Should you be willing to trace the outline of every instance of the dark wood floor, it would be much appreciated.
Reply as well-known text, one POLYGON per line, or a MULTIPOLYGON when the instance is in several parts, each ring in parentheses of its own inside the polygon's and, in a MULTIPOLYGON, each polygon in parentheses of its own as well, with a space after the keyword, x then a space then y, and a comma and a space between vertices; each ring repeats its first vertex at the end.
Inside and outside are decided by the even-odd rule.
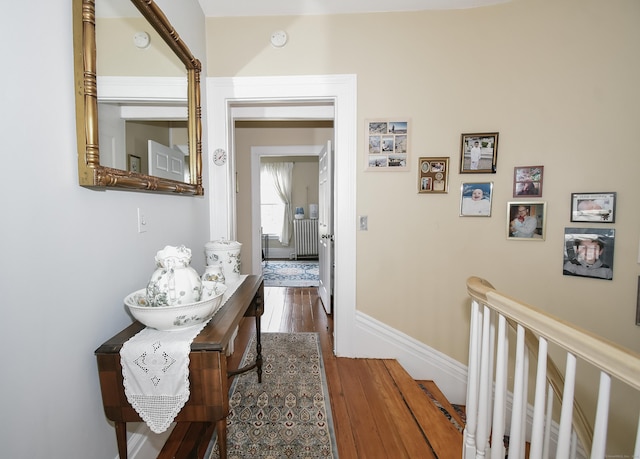
MULTIPOLYGON (((340 459, 362 458, 371 459, 379 458, 444 459, 462 457, 462 436, 442 414, 397 362, 389 360, 336 358, 333 354, 332 335, 332 318, 326 314, 315 288, 265 287, 265 312, 262 319, 262 332, 319 332, 330 398, 338 452, 340 459)), ((244 349, 249 338, 255 329, 254 320, 243 321, 236 343, 236 349, 244 349)), ((228 365, 232 369, 238 365, 242 352, 235 351, 228 365)))

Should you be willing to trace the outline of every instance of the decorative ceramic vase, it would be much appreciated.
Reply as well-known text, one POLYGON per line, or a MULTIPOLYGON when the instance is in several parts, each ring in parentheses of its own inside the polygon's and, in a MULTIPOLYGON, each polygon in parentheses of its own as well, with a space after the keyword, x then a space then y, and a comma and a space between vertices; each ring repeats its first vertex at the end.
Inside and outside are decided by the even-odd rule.
POLYGON ((157 268, 152 275, 146 290, 148 301, 152 307, 164 306, 171 306, 192 303, 200 301, 202 289, 202 281, 196 270, 190 266, 191 256, 191 250, 183 246, 176 247, 167 246, 162 250, 158 251, 155 257, 157 268))
POLYGON ((224 271, 221 263, 218 262, 213 264, 205 266, 205 271, 201 277, 202 281, 207 281, 219 283, 224 284, 225 280, 224 271))
POLYGON ((225 279, 227 284, 235 282, 239 279, 240 273, 240 256, 242 244, 236 241, 223 240, 209 242, 205 244, 206 262, 208 266, 218 263, 222 266, 225 279))

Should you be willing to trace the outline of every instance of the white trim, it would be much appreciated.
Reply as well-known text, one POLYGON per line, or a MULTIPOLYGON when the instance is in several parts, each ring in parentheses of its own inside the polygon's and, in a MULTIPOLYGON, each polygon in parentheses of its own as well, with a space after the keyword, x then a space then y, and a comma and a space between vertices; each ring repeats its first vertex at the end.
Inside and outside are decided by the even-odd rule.
POLYGON ((99 102, 111 101, 124 102, 145 102, 150 101, 168 103, 186 104, 188 99, 188 82, 186 77, 135 77, 97 76, 97 84, 100 89, 98 96, 99 102))
MULTIPOLYGON (((253 184, 251 200, 252 206, 252 222, 260 222, 260 157, 267 157, 294 156, 318 156, 324 146, 320 145, 302 145, 300 146, 257 146, 251 147, 251 183, 253 184)), ((261 274, 261 250, 262 244, 260 230, 257 224, 252 226, 252 244, 253 248, 251 256, 252 262, 252 274, 261 274)), ((273 249, 272 255, 276 255, 280 258, 284 258, 284 253, 288 259, 288 254, 295 248, 291 247, 284 247, 281 249, 273 249)))
POLYGON ((334 338, 336 356, 354 357, 354 328, 356 304, 356 205, 357 111, 357 80, 355 75, 321 75, 315 76, 251 77, 206 78, 209 152, 221 147, 229 153, 226 167, 215 167, 207 160, 208 156, 203 151, 204 163, 203 167, 209 170, 210 216, 210 239, 214 240, 222 238, 236 239, 235 190, 235 168, 232 107, 237 106, 274 106, 287 104, 319 106, 332 104, 335 108, 334 133, 336 160, 334 188, 337 198, 334 204, 335 221, 334 225, 336 261, 334 295, 334 338))

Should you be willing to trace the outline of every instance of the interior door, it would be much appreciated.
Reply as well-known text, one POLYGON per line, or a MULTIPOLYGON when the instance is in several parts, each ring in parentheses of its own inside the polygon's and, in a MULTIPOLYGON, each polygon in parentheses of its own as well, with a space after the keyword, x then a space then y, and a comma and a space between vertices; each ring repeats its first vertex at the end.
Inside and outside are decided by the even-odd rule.
POLYGON ((183 152, 176 148, 172 148, 161 144, 152 140, 148 140, 148 149, 149 175, 157 177, 171 179, 183 182, 185 181, 185 156, 183 152))
POLYGON ((333 154, 331 141, 328 141, 326 147, 319 153, 319 201, 318 205, 319 269, 319 283, 318 292, 324 307, 328 314, 332 313, 333 284, 334 268, 333 201, 333 154))

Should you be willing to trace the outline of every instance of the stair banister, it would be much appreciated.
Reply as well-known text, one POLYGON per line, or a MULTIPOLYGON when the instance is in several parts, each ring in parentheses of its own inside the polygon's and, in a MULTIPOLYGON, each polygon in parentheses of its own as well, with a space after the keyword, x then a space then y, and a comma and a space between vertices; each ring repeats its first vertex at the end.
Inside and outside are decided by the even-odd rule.
MULTIPOLYGON (((606 444, 606 432, 610 375, 637 391, 640 391, 640 355, 561 320, 543 311, 496 291, 486 280, 472 276, 467 282, 467 289, 472 301, 472 311, 469 358, 469 376, 467 400, 473 402, 472 410, 467 414, 481 417, 467 420, 467 428, 471 424, 474 429, 465 429, 463 458, 485 457, 486 446, 475 437, 479 423, 487 420, 486 413, 477 413, 479 388, 486 385, 481 379, 481 361, 488 357, 480 355, 480 345, 483 341, 483 328, 477 323, 487 307, 497 316, 499 323, 504 317, 513 329, 524 328, 528 351, 522 355, 523 360, 530 355, 538 359, 532 437, 537 445, 532 445, 532 458, 548 457, 549 447, 550 415, 553 402, 552 392, 560 401, 565 400, 561 407, 559 453, 566 457, 575 457, 578 441, 587 453, 591 450, 593 459, 601 457, 606 444), (576 358, 584 361, 600 370, 601 377, 595 435, 590 425, 573 396, 576 358), (567 352, 567 372, 564 377, 547 353, 547 341, 556 344, 567 352), (548 385, 543 383, 545 374, 539 375, 545 368, 548 385), (550 388, 544 404, 545 386, 550 388), (539 440, 542 431, 543 441, 539 440)), ((499 412, 502 408, 499 393, 502 389, 497 378, 493 420, 493 445, 500 427, 499 412)), ((519 441, 520 445, 511 444, 510 458, 519 456, 524 449, 524 441, 519 441)), ((501 332, 499 328, 496 370, 496 376, 500 373, 501 332)), ((640 457, 640 425, 639 421, 634 457, 640 457)), ((510 434, 524 437, 524 430, 518 427, 518 431, 510 434)), ((514 399, 514 409, 518 410, 518 401, 514 399)), ((492 451, 491 458, 499 457, 492 451)), ((522 389, 526 392, 526 380, 522 389)))

